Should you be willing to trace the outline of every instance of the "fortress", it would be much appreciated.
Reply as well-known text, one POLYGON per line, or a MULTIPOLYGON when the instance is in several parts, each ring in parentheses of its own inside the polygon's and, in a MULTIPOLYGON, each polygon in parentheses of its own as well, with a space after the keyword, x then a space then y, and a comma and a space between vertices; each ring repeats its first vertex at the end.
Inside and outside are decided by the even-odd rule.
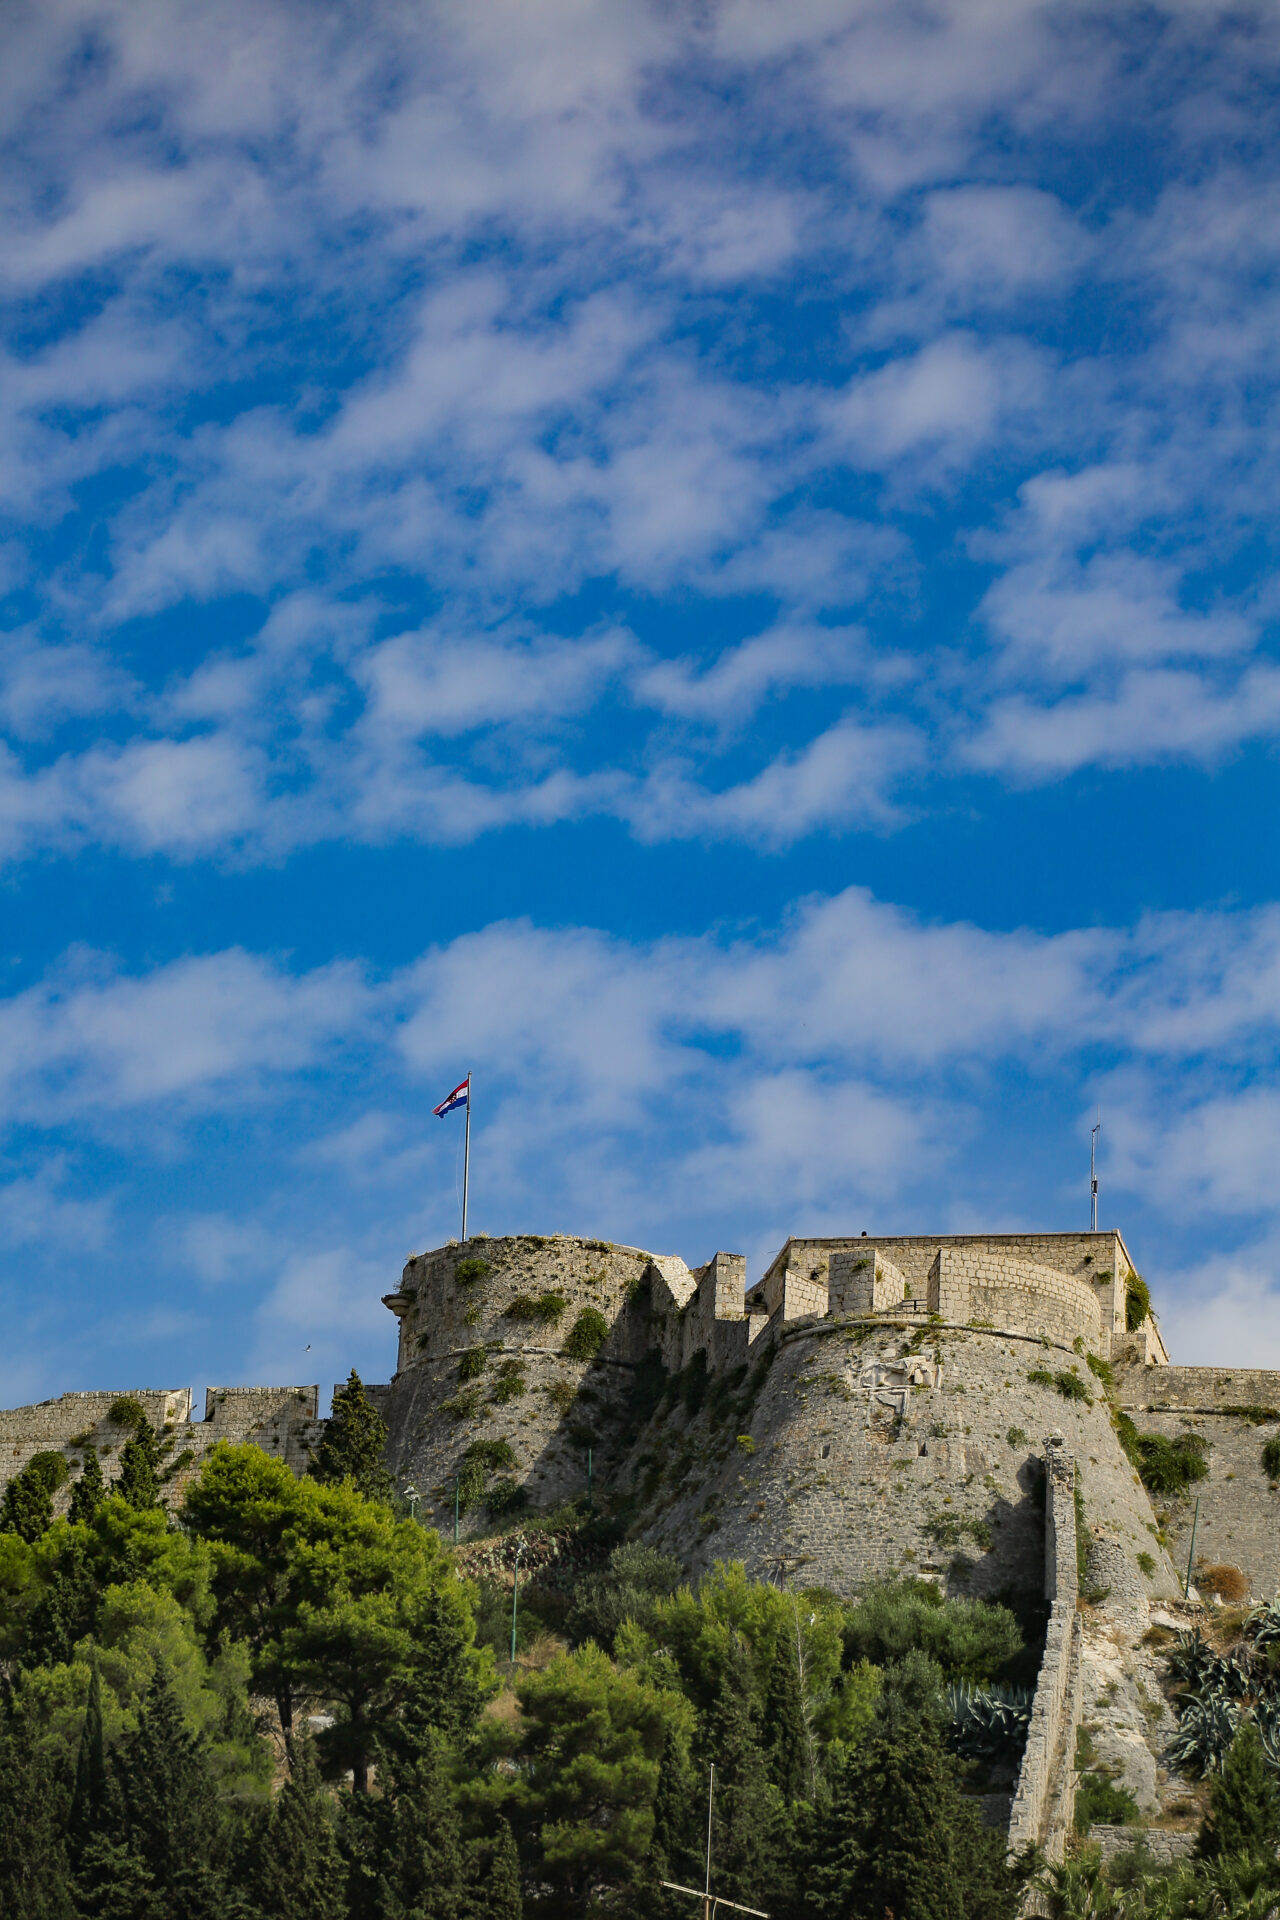
MULTIPOLYGON (((626 1516, 634 1532, 698 1573, 716 1560, 740 1559, 755 1576, 852 1595, 870 1576, 912 1572, 953 1590, 1050 1604, 1049 1624, 1030 1737, 1009 1816, 1011 1837, 1059 1847, 1070 1816, 1076 1726, 1083 1711, 1146 1811, 1159 1807, 1158 1711, 1144 1695, 1140 1641, 1153 1611, 1179 1606, 1190 1546, 1191 1500, 1152 1502, 1120 1440, 1123 1414, 1144 1434, 1200 1436, 1209 1470, 1200 1485, 1195 1564, 1235 1566, 1260 1598, 1280 1588, 1280 1494, 1262 1464, 1262 1442, 1280 1430, 1280 1372, 1172 1366, 1121 1234, 1109 1233, 791 1239, 749 1290, 744 1257, 722 1251, 692 1270, 679 1258, 570 1236, 478 1238, 412 1257, 385 1303, 398 1322, 398 1353, 391 1383, 367 1389, 388 1423, 388 1464, 426 1522, 468 1536, 524 1509, 548 1510, 591 1491, 626 1516), (1093 1602, 1086 1619, 1076 1604, 1080 1581, 1093 1602)), ((192 1421, 189 1390, 134 1390, 169 1445, 173 1499, 218 1439, 252 1441, 303 1472, 319 1433, 317 1387, 209 1389, 204 1420, 192 1421)), ((92 1444, 110 1480, 124 1435, 111 1417, 117 1394, 93 1391, 0 1413, 0 1483, 42 1448, 60 1448, 74 1466, 92 1444)))

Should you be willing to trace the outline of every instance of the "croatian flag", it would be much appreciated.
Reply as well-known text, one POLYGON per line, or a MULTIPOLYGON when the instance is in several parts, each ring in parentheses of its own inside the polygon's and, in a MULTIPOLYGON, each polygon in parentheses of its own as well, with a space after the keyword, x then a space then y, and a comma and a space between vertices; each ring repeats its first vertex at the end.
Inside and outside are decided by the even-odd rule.
POLYGON ((436 1117, 443 1117, 457 1108, 468 1105, 470 1077, 469 1074, 433 1111, 436 1117))

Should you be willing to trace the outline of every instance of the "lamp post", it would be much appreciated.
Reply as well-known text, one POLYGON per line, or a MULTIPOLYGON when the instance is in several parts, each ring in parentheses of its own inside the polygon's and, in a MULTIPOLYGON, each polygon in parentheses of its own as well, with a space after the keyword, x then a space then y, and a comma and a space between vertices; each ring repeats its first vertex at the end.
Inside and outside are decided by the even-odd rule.
POLYGON ((523 1541, 516 1551, 514 1567, 512 1613, 510 1651, 511 1664, 514 1668, 516 1657, 518 1606, 519 1571, 520 1558, 524 1550, 523 1541))
POLYGON ((415 1486, 407 1483, 403 1490, 404 1495, 410 1506, 411 1518, 416 1522, 418 1504, 421 1496, 415 1486))
POLYGON ((454 1528, 454 1545, 458 1544, 459 1538, 460 1516, 460 1474, 455 1479, 454 1528))

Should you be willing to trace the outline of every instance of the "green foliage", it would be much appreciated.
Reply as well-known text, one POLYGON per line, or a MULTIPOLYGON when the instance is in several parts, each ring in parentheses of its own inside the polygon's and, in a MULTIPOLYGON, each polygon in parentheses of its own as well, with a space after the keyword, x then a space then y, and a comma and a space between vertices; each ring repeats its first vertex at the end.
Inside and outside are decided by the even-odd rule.
POLYGON ((1261 1457, 1264 1470, 1270 1479, 1280 1480, 1280 1434, 1269 1437, 1264 1444, 1261 1453, 1261 1457))
POLYGON ((527 1390, 523 1360, 509 1359, 502 1362, 498 1369, 498 1376, 491 1394, 493 1404, 503 1405, 524 1395, 527 1390))
POLYGON ((565 1340, 562 1350, 567 1357, 580 1361, 588 1361, 594 1359, 608 1338, 609 1326, 603 1314, 597 1308, 587 1307, 578 1314, 565 1340))
POLYGON ((1184 1493, 1190 1485, 1206 1477, 1208 1472, 1206 1441, 1195 1433, 1183 1433, 1171 1440, 1159 1434, 1139 1434, 1137 1438, 1138 1470, 1144 1485, 1151 1491, 1166 1497, 1175 1497, 1184 1493))
POLYGON ((1010 1448, 1016 1449, 1025 1447, 1027 1443, 1027 1435, 1024 1429, 1016 1425, 1010 1427, 1006 1434, 1006 1442, 1010 1448))
POLYGON ((1216 1859, 1238 1855, 1274 1858, 1280 1837, 1280 1794, 1266 1762, 1262 1741, 1255 1725, 1246 1721, 1236 1734, 1217 1777, 1213 1781, 1209 1806, 1199 1834, 1198 1851, 1203 1858, 1216 1859))
POLYGON ((626 1543, 612 1550, 606 1571, 586 1575, 577 1582, 566 1629, 572 1642, 579 1645, 590 1639, 607 1651, 612 1649, 618 1629, 628 1620, 644 1624, 651 1619, 656 1602, 675 1593, 682 1580, 680 1562, 640 1543, 626 1543))
POLYGON ((906 1579, 873 1583, 866 1587, 847 1617, 844 1629, 845 1654, 883 1666, 917 1647, 935 1659, 947 1680, 982 1683, 997 1680, 1014 1666, 1023 1649, 1022 1632, 1014 1615, 1002 1604, 970 1599, 944 1600, 932 1582, 906 1579))
POLYGON ((0 1507, 0 1532, 14 1533, 29 1543, 38 1540, 51 1525, 53 1517, 53 1494, 66 1482, 69 1470, 61 1452, 43 1451, 33 1455, 21 1472, 7 1484, 0 1507))
POLYGON ((1131 1333, 1139 1330, 1149 1316, 1151 1304, 1149 1289, 1140 1275, 1130 1269, 1126 1282, 1126 1327, 1131 1333))
POLYGON ((1113 1391, 1116 1385, 1114 1370, 1110 1362, 1089 1351, 1086 1355, 1086 1363, 1091 1373, 1099 1380, 1105 1391, 1113 1391))
POLYGON ((491 1264, 479 1256, 468 1256, 457 1263, 454 1272, 455 1283, 464 1286, 471 1286, 486 1277, 491 1270, 491 1264))
POLYGON ((1280 1410, 1257 1403, 1224 1404, 1219 1410, 1222 1414, 1243 1418, 1251 1424, 1258 1425, 1280 1421, 1280 1410))
POLYGON ((1054 1387, 1064 1399, 1092 1405, 1092 1398, 1084 1381, 1075 1369, 1063 1369, 1055 1371, 1036 1369, 1028 1372, 1027 1379, 1032 1383, 1054 1387))
POLYGON ((133 1395, 123 1395, 114 1400, 108 1412, 108 1420, 113 1424, 131 1430, 138 1430, 148 1423, 145 1409, 140 1401, 133 1395))
POLYGON ((1122 1825, 1137 1825, 1141 1816, 1134 1797, 1123 1787, 1118 1787, 1110 1776, 1098 1771, 1086 1771, 1080 1777, 1077 1789, 1075 1811, 1075 1829, 1085 1835, 1093 1824, 1122 1825))
POLYGON ((393 1482, 383 1463, 388 1432, 380 1415, 369 1402, 358 1373, 352 1369, 346 1386, 334 1392, 331 1413, 318 1448, 313 1472, 317 1480, 331 1485, 347 1481, 368 1499, 390 1500, 393 1482))
POLYGON ((1154 1577, 1157 1567, 1156 1559, 1149 1552, 1139 1551, 1136 1556, 1137 1563, 1144 1576, 1149 1579, 1154 1577))
POLYGON ((466 1382, 475 1379, 484 1371, 487 1363, 487 1354, 484 1346, 478 1345, 466 1349, 460 1357, 457 1370, 459 1381, 466 1382))
POLYGON ((135 1510, 142 1511, 156 1508, 159 1504, 159 1488, 160 1442, 157 1434, 144 1417, 140 1424, 135 1425, 121 1452, 120 1471, 113 1491, 135 1510))
POLYGON ((568 1303, 564 1296, 548 1289, 536 1297, 521 1293, 514 1296, 505 1309, 503 1317, 525 1322, 536 1322, 548 1325, 556 1325, 564 1313, 568 1303))

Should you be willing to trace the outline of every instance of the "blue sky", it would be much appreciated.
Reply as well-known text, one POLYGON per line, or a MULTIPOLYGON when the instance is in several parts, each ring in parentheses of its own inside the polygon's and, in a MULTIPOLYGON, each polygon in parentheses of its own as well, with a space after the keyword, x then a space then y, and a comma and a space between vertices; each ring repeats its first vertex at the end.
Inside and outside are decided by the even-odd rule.
POLYGON ((393 1326, 379 1302, 407 1254, 456 1233, 460 1126, 429 1111, 468 1067, 477 1075, 473 1225, 599 1235, 701 1260, 724 1246, 760 1265, 788 1233, 1064 1228, 1086 1222, 1089 1124, 1102 1108, 1102 1223, 1120 1225, 1154 1288, 1176 1357, 1280 1363, 1280 895, 1277 614, 1277 21, 1273 8, 844 0, 313 5, 16 3, 5 10, 0 65, 0 851, 8 935, 0 1010, 0 1396, 7 1404, 76 1387, 388 1376, 393 1326))

